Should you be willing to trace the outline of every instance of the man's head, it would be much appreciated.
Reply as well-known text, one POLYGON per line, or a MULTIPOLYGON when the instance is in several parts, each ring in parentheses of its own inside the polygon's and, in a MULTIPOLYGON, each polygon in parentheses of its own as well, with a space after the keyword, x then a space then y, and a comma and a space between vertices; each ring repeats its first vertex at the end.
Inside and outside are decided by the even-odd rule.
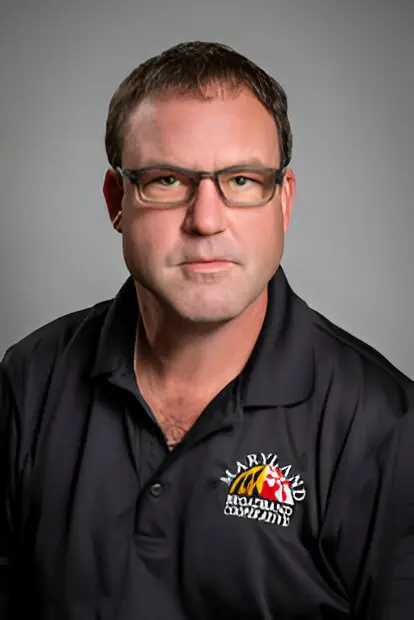
POLYGON ((136 283, 138 295, 150 297, 164 309, 192 322, 214 322, 233 319, 248 308, 265 290, 280 261, 294 193, 294 176, 288 168, 292 144, 285 92, 277 82, 249 60, 224 45, 197 42, 178 45, 143 63, 126 78, 114 95, 109 108, 106 137, 107 155, 112 168, 106 175, 104 190, 110 215, 115 227, 122 232, 125 262, 136 283), (216 179, 202 178, 196 185, 193 178, 173 169, 132 175, 127 171, 160 166, 210 172, 237 166, 271 169, 275 172, 238 171, 220 174, 216 179), (164 204, 158 201, 186 197, 189 188, 188 201, 164 204))

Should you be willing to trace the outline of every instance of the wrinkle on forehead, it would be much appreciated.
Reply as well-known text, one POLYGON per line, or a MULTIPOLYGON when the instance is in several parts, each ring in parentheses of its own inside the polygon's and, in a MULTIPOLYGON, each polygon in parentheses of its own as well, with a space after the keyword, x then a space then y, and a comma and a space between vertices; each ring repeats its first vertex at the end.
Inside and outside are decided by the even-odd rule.
POLYGON ((223 167, 255 159, 262 161, 264 165, 279 167, 279 143, 275 121, 271 115, 251 91, 247 89, 229 90, 225 97, 202 98, 191 95, 166 95, 148 98, 139 104, 126 125, 123 154, 123 165, 130 167, 137 167, 164 162, 191 168, 211 169, 223 167))

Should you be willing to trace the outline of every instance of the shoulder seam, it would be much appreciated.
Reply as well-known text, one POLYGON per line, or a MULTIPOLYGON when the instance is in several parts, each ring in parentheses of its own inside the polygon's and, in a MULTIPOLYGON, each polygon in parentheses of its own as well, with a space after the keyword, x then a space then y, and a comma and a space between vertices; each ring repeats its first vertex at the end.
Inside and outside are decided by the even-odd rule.
POLYGON ((316 328, 330 337, 344 347, 348 347, 357 353, 364 359, 371 362, 394 380, 404 383, 409 383, 410 379, 381 353, 376 349, 367 343, 332 323, 317 311, 312 310, 314 317, 313 324, 316 328))

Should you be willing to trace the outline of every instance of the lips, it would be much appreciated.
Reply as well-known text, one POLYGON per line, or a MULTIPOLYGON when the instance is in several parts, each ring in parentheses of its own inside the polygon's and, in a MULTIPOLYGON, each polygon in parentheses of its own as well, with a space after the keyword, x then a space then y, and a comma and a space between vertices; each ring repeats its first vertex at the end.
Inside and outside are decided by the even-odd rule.
POLYGON ((182 268, 188 271, 195 272, 206 273, 219 272, 227 271, 231 266, 234 263, 225 258, 211 257, 198 257, 191 260, 192 261, 187 261, 181 264, 182 268))
POLYGON ((184 262, 183 264, 195 264, 206 263, 210 263, 221 262, 219 263, 228 262, 233 262, 228 259, 229 258, 223 257, 195 257, 191 259, 184 262))

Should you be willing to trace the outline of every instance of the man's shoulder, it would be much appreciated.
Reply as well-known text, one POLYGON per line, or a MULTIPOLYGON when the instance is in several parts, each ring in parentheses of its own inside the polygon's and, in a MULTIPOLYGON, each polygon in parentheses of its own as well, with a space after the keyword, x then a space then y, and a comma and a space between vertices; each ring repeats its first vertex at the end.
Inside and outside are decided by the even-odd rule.
POLYGON ((4 370, 13 374, 24 371, 25 367, 34 363, 40 372, 53 364, 56 359, 63 353, 74 339, 81 333, 83 343, 87 346, 97 337, 107 312, 113 300, 105 300, 91 306, 61 316, 41 326, 10 346, 5 353, 1 364, 4 370))
POLYGON ((341 355, 348 355, 352 358, 357 358, 374 371, 382 375, 388 375, 398 381, 404 382, 410 382, 409 378, 378 350, 366 342, 340 327, 315 310, 310 310, 312 324, 316 341, 326 353, 329 353, 334 356, 341 355))
POLYGON ((364 390, 372 396, 374 392, 383 397, 394 406, 398 404, 403 410, 405 407, 406 393, 412 383, 411 379, 399 369, 377 349, 332 322, 315 310, 309 309, 311 322, 312 336, 314 344, 316 364, 323 368, 323 372, 332 379, 342 384, 344 390, 361 394, 364 390))

